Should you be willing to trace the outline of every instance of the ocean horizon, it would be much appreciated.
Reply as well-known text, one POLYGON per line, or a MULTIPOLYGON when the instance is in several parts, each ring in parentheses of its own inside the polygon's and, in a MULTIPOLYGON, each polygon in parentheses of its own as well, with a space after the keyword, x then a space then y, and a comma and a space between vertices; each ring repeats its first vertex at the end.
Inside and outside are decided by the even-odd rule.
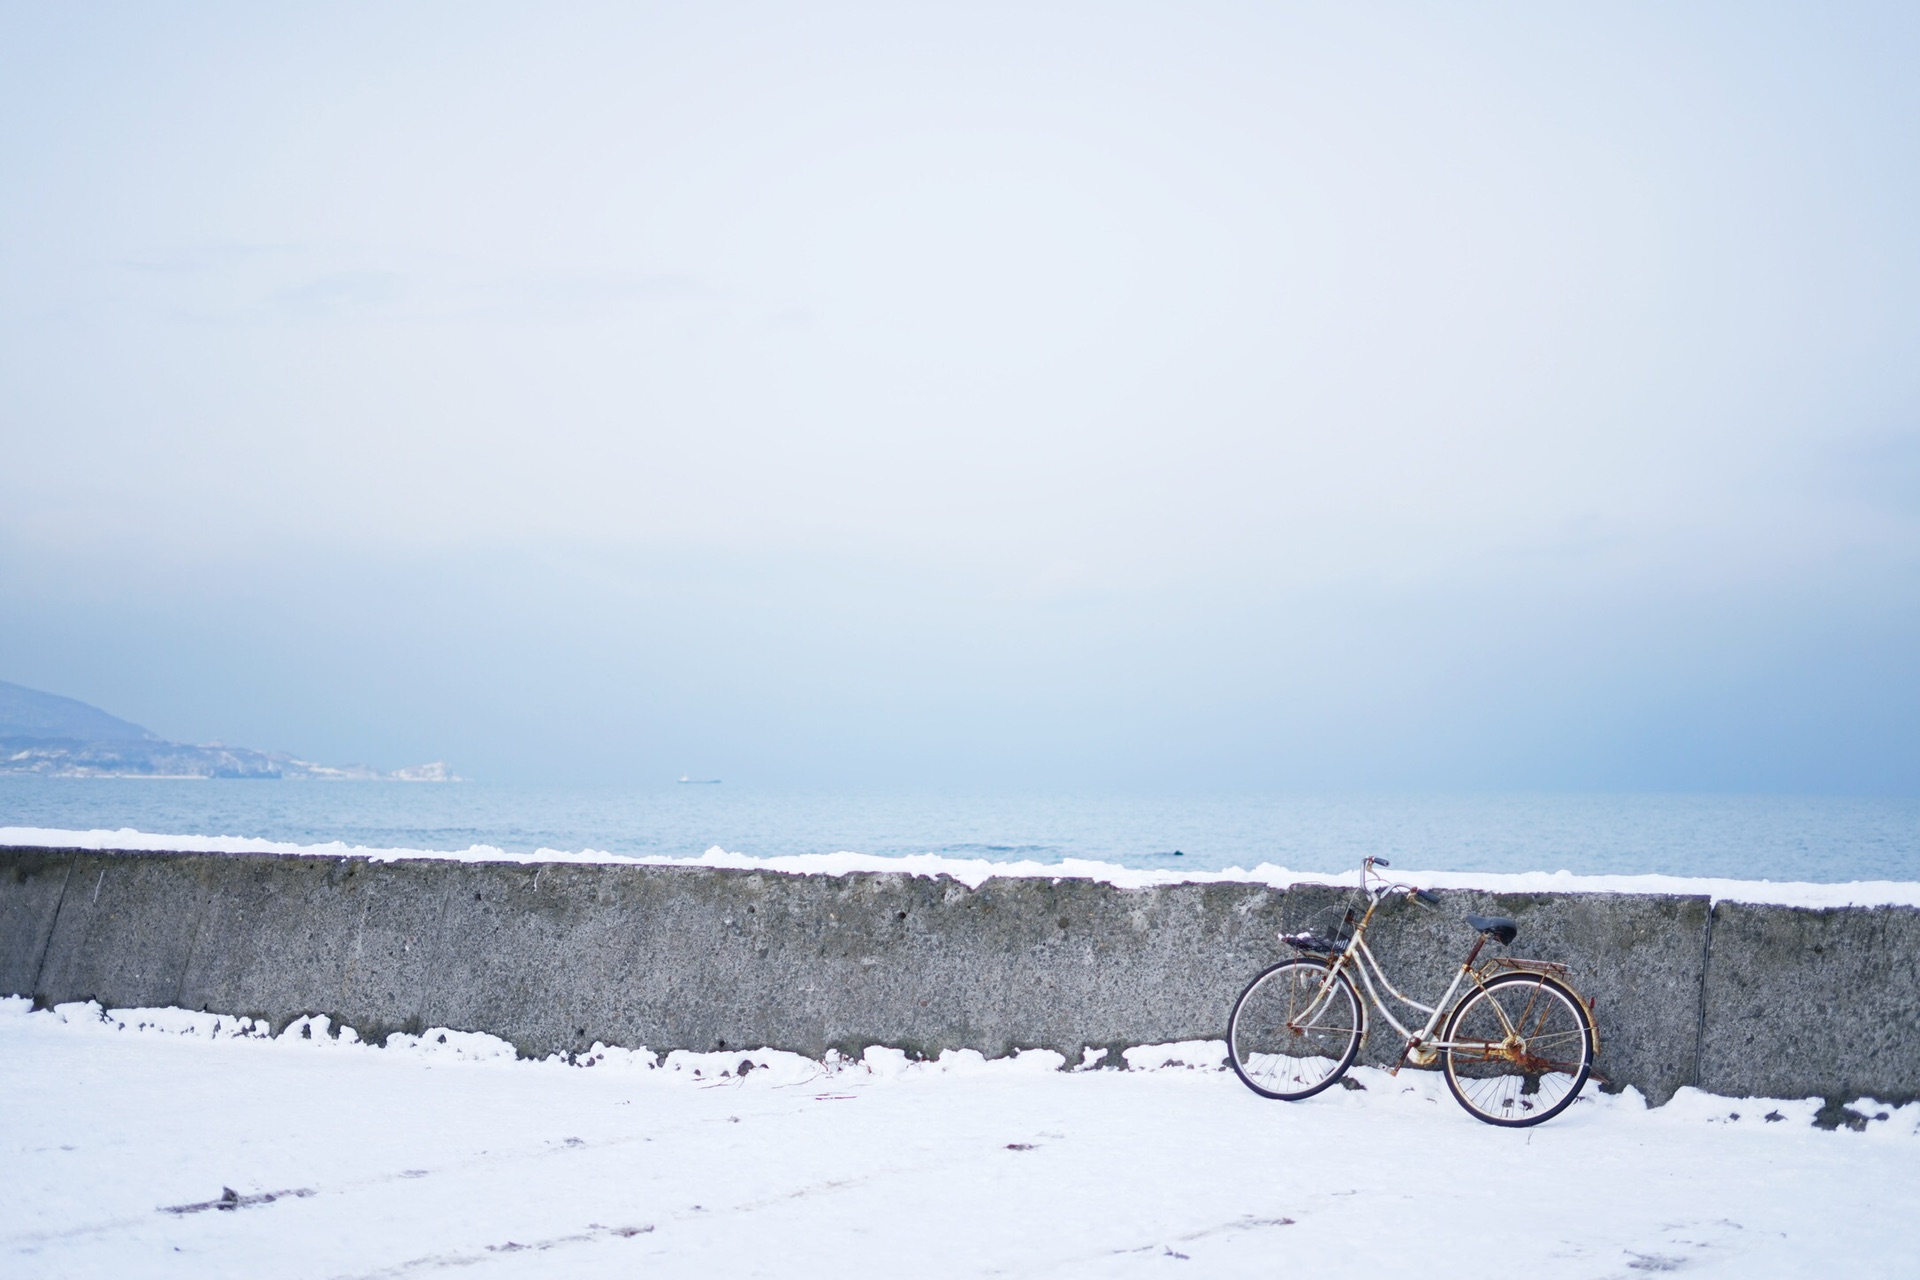
POLYGON ((326 844, 453 853, 486 846, 514 854, 595 852, 640 857, 693 858, 716 848, 755 859, 848 852, 883 858, 919 856, 1034 864, 1082 859, 1142 870, 1205 872, 1267 864, 1329 875, 1351 870, 1364 855, 1387 857, 1398 867, 1439 872, 1564 872, 1584 876, 1650 875, 1801 882, 1920 881, 1920 798, 1714 794, 1239 792, 1205 793, 801 790, 736 785, 573 786, 91 778, 0 777, 0 827, 326 844))

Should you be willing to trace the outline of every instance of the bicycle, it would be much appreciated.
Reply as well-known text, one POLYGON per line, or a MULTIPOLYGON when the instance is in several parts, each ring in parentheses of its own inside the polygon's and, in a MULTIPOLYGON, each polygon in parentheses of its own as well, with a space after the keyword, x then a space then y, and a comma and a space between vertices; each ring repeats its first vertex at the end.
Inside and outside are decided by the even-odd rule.
POLYGON ((1395 989, 1366 941, 1367 928, 1384 902, 1395 895, 1438 906, 1438 894, 1385 880, 1375 870, 1391 865, 1383 858, 1366 858, 1360 876, 1366 911, 1356 922, 1351 907, 1342 922, 1347 936, 1324 937, 1311 932, 1279 935, 1298 955, 1272 966, 1253 979, 1235 1002, 1228 1027, 1229 1060, 1242 1081, 1263 1097, 1293 1102, 1314 1096, 1343 1078, 1368 1031, 1367 1009, 1350 975, 1357 974, 1374 1007, 1406 1041, 1391 1073, 1410 1062, 1422 1068, 1440 1064, 1453 1097, 1472 1115, 1488 1124, 1519 1128, 1543 1123, 1570 1107, 1590 1077, 1599 1042, 1591 1004, 1572 988, 1564 964, 1499 956, 1475 967, 1489 939, 1506 948, 1519 932, 1511 918, 1467 915, 1466 923, 1480 934, 1438 1004, 1424 1005, 1395 989), (1400 1023, 1373 983, 1375 978, 1395 1000, 1428 1015, 1418 1030, 1400 1023))

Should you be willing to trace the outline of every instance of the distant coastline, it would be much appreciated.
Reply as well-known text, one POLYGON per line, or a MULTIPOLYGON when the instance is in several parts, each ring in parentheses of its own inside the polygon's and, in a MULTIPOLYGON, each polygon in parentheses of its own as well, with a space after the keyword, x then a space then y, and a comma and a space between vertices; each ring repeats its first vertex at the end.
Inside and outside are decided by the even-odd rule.
POLYGON ((142 778, 156 780, 238 779, 258 780, 456 782, 461 780, 445 762, 434 762, 385 771, 362 765, 330 766, 283 753, 216 743, 188 744, 166 740, 141 727, 77 700, 0 681, 0 774, 63 778, 142 778))

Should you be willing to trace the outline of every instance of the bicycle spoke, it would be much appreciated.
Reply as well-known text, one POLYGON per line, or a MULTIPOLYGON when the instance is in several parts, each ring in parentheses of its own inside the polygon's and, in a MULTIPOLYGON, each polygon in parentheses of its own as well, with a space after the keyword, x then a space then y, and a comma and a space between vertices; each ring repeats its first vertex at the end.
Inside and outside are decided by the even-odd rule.
POLYGON ((1495 978, 1466 998, 1449 1023, 1445 1064, 1450 1087, 1466 1109, 1491 1123, 1517 1125, 1536 1123, 1565 1107, 1585 1083, 1591 1053, 1585 1014, 1562 987, 1537 978, 1495 978))
POLYGON ((1350 983, 1321 964, 1304 960, 1284 963, 1257 978, 1237 1001, 1228 1032, 1233 1066, 1247 1084, 1269 1096, 1292 1099, 1307 1096, 1327 1086, 1345 1070, 1357 1048, 1362 1028, 1357 998, 1350 983))

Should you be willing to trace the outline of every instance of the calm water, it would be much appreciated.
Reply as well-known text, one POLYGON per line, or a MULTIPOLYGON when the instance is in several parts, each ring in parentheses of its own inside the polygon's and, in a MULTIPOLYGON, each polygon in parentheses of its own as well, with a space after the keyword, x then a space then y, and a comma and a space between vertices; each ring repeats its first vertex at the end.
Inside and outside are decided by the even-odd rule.
POLYGON ((1777 880, 1920 879, 1920 799, 1686 795, 941 795, 775 792, 725 785, 614 789, 370 783, 97 780, 0 777, 0 826, 112 829, 447 850, 482 844, 517 851, 552 849, 691 856, 715 846, 758 856, 848 850, 883 855, 925 853, 1004 860, 1085 857, 1139 867, 1212 869, 1270 861, 1297 870, 1343 871, 1365 853, 1383 854, 1404 868, 1471 871, 1567 870, 1585 874, 1653 872, 1777 880))

